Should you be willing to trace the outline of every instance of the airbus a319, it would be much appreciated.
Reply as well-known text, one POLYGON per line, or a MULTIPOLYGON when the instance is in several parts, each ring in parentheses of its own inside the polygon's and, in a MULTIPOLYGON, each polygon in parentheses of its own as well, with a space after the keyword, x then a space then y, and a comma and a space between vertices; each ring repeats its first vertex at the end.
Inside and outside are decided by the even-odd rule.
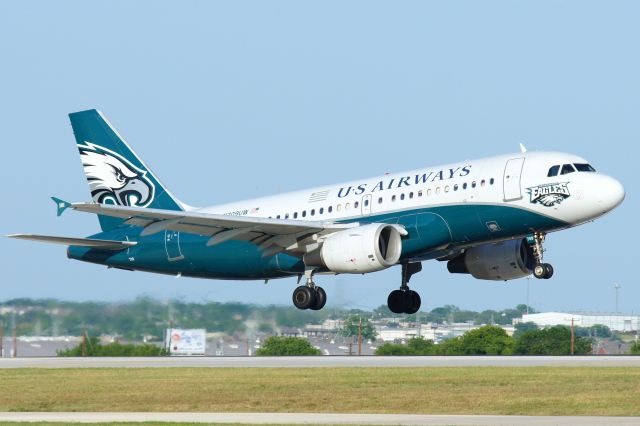
POLYGON ((83 239, 17 233, 10 237, 65 244, 69 258, 116 268, 211 279, 256 280, 297 277, 298 283, 291 296, 297 309, 323 309, 328 295, 313 279, 319 274, 365 274, 401 265, 399 285, 386 299, 391 312, 412 314, 419 310, 422 298, 408 286, 411 277, 422 269, 422 261, 433 260, 445 262, 449 272, 467 274, 482 280, 508 280, 529 276, 548 280, 553 274, 553 266, 543 261, 545 235, 594 220, 617 207, 625 197, 624 187, 615 179, 597 172, 587 160, 575 155, 556 152, 525 152, 455 163, 203 208, 190 207, 177 199, 137 155, 98 110, 90 110, 69 114, 93 202, 70 203, 54 197, 59 215, 67 209, 96 214, 102 231, 83 239))

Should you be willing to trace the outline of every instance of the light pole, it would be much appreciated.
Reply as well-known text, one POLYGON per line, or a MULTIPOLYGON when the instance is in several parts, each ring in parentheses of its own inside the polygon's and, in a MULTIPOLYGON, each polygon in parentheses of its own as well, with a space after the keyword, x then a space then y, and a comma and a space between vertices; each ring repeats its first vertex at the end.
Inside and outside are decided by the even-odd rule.
POLYGON ((529 312, 529 289, 531 276, 527 276, 526 281, 527 279, 526 296, 526 313, 528 316, 529 312))
POLYGON ((619 313, 618 306, 618 291, 621 286, 618 283, 614 283, 613 288, 614 286, 615 292, 615 311, 617 315, 619 313))

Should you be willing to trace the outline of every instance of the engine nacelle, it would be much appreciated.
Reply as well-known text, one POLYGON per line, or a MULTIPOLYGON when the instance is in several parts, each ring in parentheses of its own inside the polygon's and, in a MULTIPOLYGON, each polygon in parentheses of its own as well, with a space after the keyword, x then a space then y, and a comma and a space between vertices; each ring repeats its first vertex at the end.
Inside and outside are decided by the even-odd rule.
POLYGON ((333 272, 340 273, 365 273, 378 271, 396 264, 400 258, 402 247, 401 237, 408 234, 405 229, 397 225, 374 223, 340 231, 326 237, 321 248, 304 256, 305 265, 324 267, 333 272))
POLYGON ((510 240, 493 244, 485 244, 467 249, 464 254, 449 261, 447 267, 450 273, 467 273, 478 279, 489 280, 509 280, 524 277, 531 274, 535 265, 535 260, 532 247, 523 239, 521 240, 510 240))

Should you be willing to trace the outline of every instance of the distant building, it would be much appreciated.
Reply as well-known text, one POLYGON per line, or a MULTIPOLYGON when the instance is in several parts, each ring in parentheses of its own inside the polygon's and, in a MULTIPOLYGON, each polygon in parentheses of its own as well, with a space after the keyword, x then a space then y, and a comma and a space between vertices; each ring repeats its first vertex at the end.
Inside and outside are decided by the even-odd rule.
MULTIPOLYGON (((417 337, 421 337, 428 340, 432 340, 437 343, 447 339, 462 336, 467 332, 484 326, 471 323, 438 324, 430 323, 426 324, 421 324, 420 327, 401 327, 393 328, 382 326, 377 326, 376 331, 379 339, 385 342, 404 341, 417 337)), ((514 326, 509 326, 497 325, 503 328, 508 335, 513 335, 514 330, 514 326)))
POLYGON ((640 315, 608 314, 604 313, 583 313, 579 314, 575 313, 547 312, 546 313, 524 314, 521 319, 514 319, 514 324, 520 323, 531 322, 535 323, 538 327, 546 327, 558 325, 571 326, 572 318, 574 326, 583 327, 590 327, 596 325, 604 325, 613 331, 628 332, 636 332, 640 330, 640 315))

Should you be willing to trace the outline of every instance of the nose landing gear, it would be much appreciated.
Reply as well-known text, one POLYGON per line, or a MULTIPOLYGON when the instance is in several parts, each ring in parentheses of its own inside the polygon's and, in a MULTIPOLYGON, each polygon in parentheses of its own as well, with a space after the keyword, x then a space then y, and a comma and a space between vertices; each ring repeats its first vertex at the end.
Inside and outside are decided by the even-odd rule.
POLYGON ((535 265, 533 269, 533 274, 535 278, 540 279, 548 279, 552 277, 554 272, 554 269, 551 264, 547 263, 543 263, 543 252, 545 251, 542 245, 545 239, 545 233, 535 232, 531 235, 527 239, 532 246, 533 252, 535 259, 535 265))
POLYGON ((419 263, 402 263, 402 280, 400 289, 392 291, 389 295, 387 301, 389 309, 394 313, 399 313, 414 314, 420 309, 421 303, 421 299, 418 293, 409 288, 408 283, 412 275, 422 270, 422 265, 419 263))
POLYGON ((294 291, 292 296, 293 304, 299 309, 306 310, 304 309, 319 310, 325 306, 327 299, 327 295, 323 288, 315 285, 312 278, 313 274, 313 269, 304 272, 307 279, 306 285, 298 286, 294 291))

